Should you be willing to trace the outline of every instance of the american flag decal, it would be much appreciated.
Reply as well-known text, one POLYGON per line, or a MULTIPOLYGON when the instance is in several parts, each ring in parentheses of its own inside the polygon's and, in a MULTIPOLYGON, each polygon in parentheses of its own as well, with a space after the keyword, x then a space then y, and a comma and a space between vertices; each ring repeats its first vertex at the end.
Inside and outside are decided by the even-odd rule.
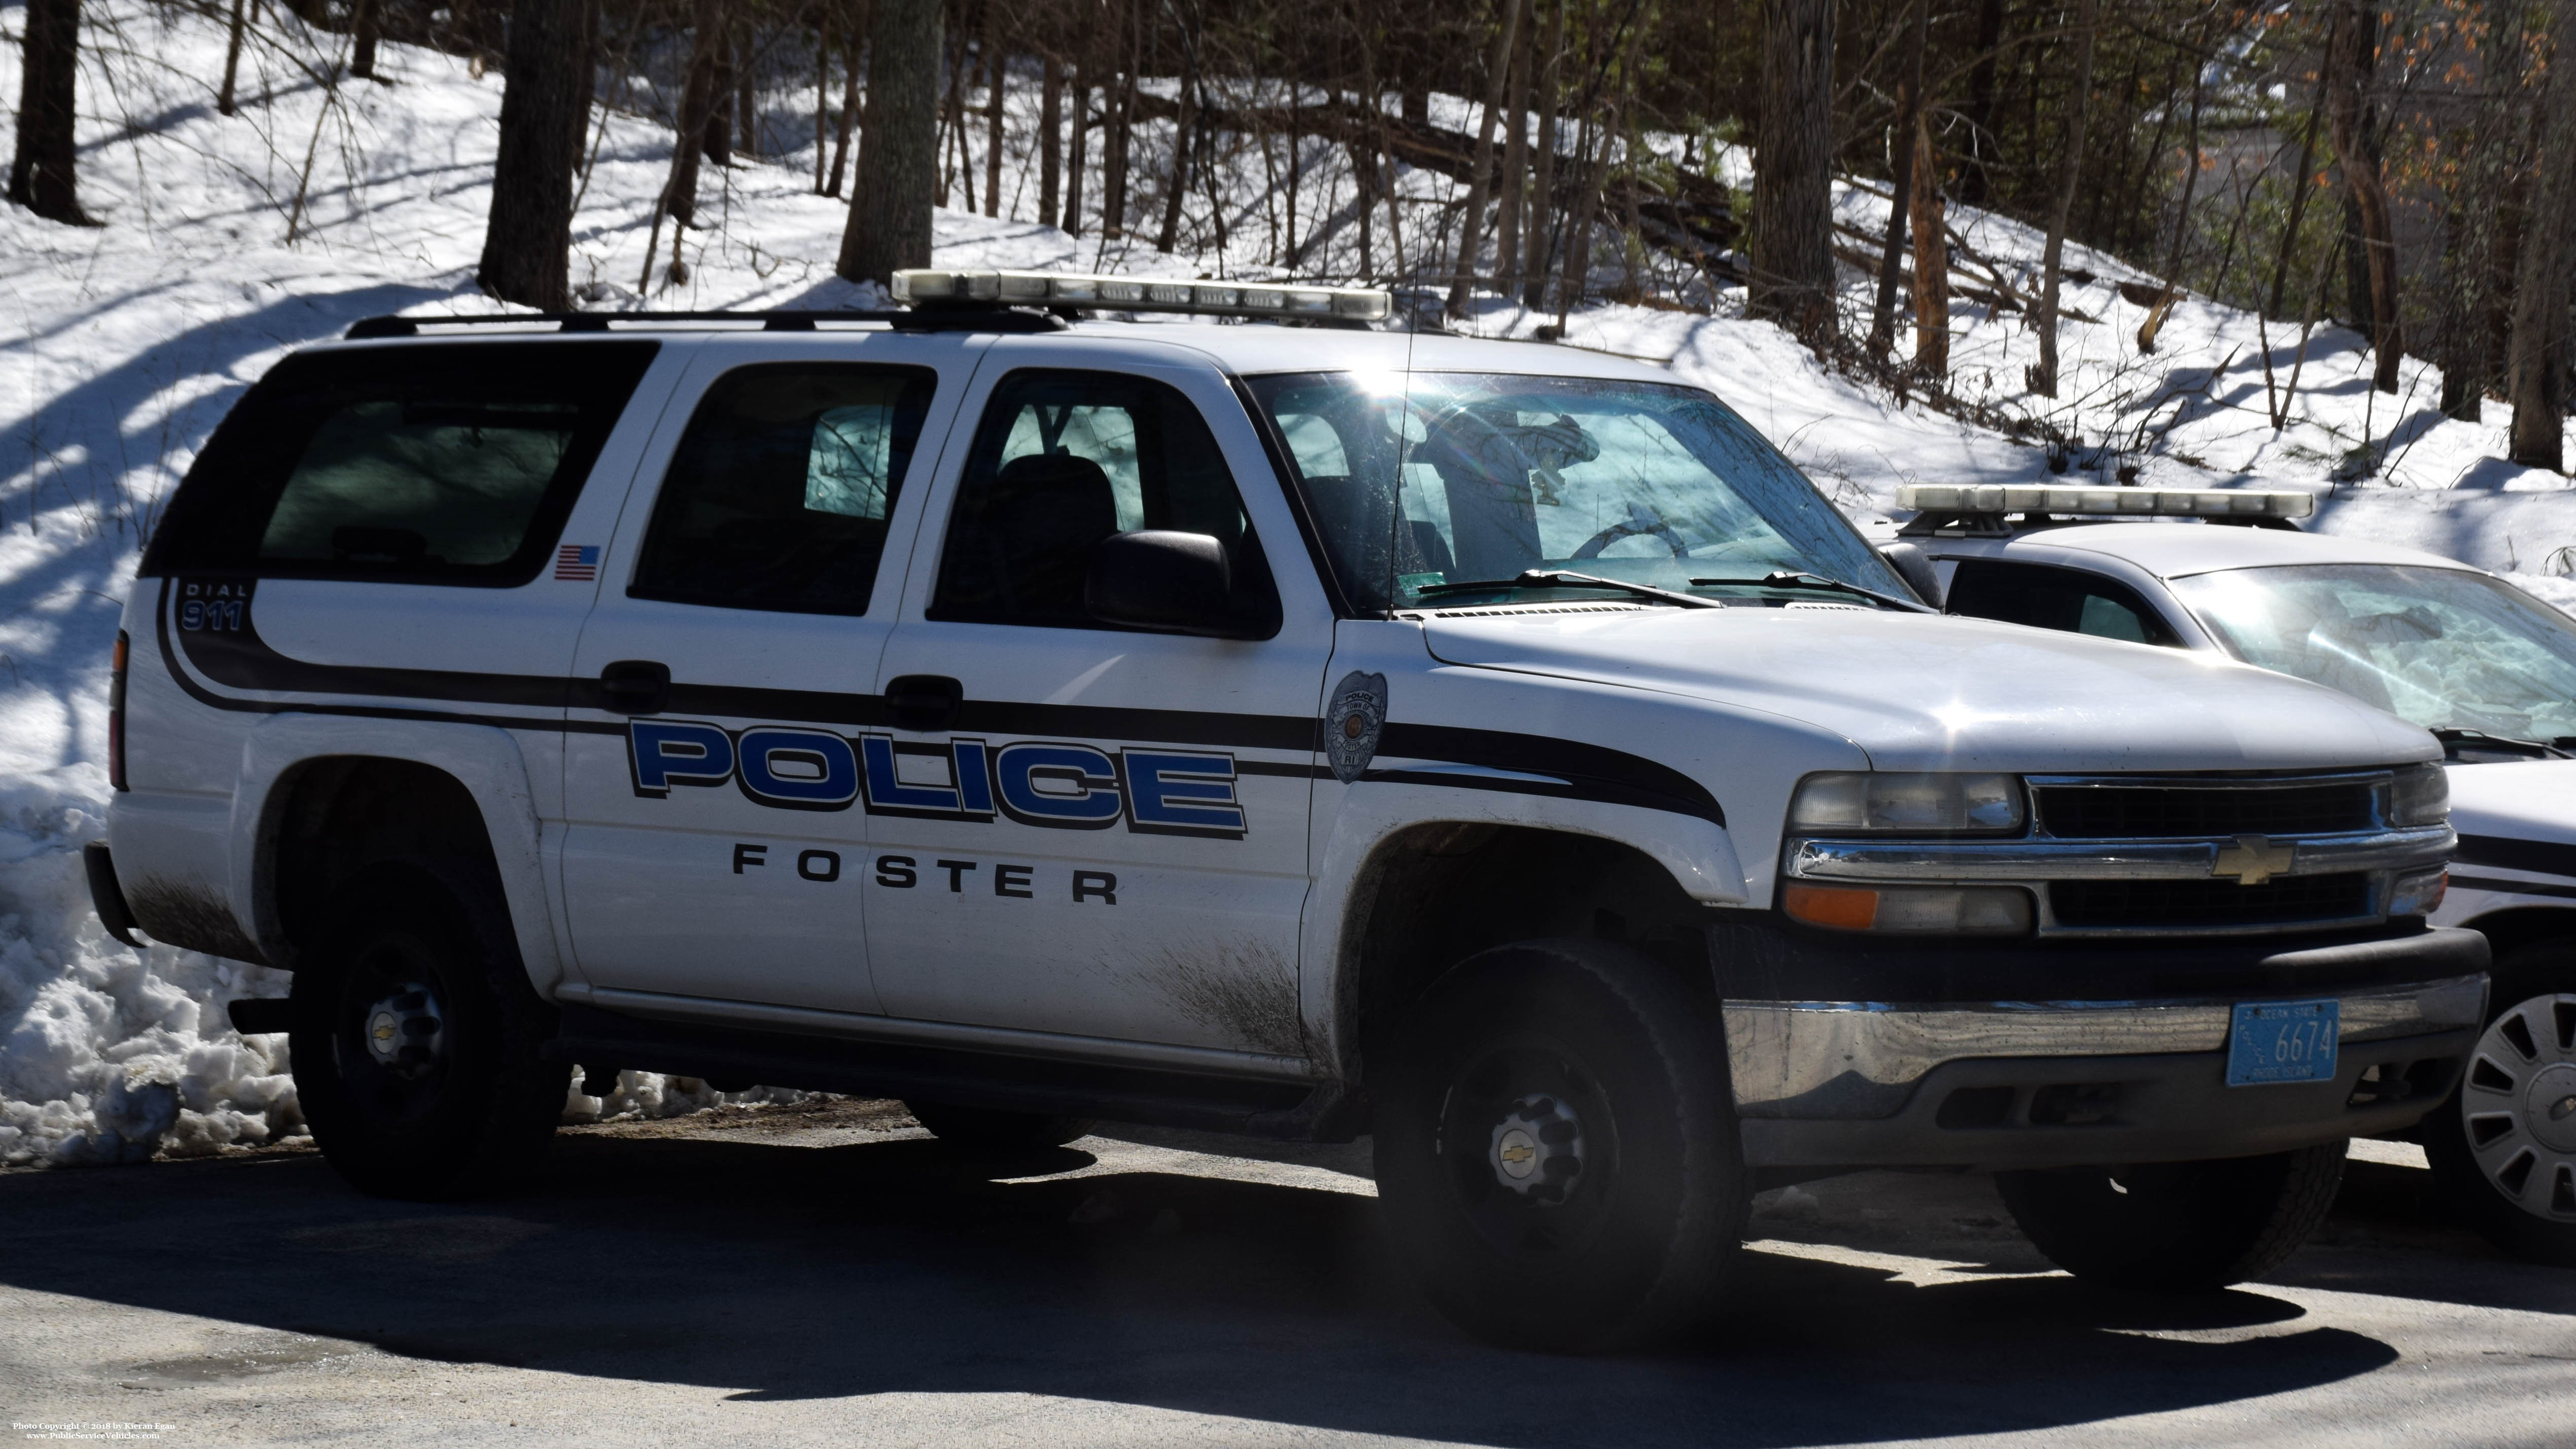
POLYGON ((557 580, 584 581, 596 581, 601 549, 596 546, 564 545, 559 549, 553 577, 557 580))

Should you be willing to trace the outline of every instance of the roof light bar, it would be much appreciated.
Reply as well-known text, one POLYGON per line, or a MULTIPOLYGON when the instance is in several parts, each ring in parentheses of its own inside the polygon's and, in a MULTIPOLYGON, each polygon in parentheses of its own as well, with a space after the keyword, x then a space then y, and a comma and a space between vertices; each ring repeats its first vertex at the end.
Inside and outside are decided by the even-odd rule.
POLYGON ((1384 290, 1250 282, 1215 282, 1060 273, 990 270, 906 269, 893 273, 891 292, 895 300, 916 305, 991 304, 1289 318, 1326 318, 1365 322, 1383 320, 1392 314, 1392 295, 1384 290))
POLYGON ((2298 519, 2313 514, 2316 500, 2307 492, 2285 490, 2200 490, 2117 487, 1976 485, 1963 486, 1902 484, 1897 491, 1898 506, 1934 514, 2132 516, 2298 519))

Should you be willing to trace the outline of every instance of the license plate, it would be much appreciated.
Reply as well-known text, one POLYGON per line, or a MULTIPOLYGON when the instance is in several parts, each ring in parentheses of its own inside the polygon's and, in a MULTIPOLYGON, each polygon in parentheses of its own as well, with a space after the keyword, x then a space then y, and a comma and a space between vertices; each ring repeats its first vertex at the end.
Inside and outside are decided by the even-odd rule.
POLYGON ((2333 1080, 2336 1071, 2340 1016, 2339 1000, 2322 1000, 2236 1004, 2233 1009, 2226 1080, 2230 1087, 2333 1080))

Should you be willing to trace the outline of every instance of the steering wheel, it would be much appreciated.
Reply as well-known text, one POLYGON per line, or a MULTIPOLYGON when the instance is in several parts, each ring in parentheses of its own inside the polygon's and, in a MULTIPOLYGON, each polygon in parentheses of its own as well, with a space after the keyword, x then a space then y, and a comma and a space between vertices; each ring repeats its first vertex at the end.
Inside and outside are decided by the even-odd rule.
POLYGON ((1661 539, 1668 547, 1675 558, 1688 557, 1688 546, 1675 530, 1659 519, 1640 519, 1632 518, 1604 529, 1579 546, 1570 557, 1574 561, 1593 560, 1609 545, 1625 538, 1639 536, 1651 536, 1661 539))

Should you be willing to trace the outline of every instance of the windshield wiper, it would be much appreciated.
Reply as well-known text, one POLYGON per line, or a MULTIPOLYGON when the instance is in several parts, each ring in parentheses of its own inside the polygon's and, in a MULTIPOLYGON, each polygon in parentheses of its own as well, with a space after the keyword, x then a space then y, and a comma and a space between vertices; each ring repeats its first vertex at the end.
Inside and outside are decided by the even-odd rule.
POLYGON ((2446 746, 2446 752, 2455 753, 2462 748, 2490 750, 2499 753, 2524 755, 2537 759, 2571 758, 2563 738, 2557 743, 2497 736, 2479 730, 2455 727, 2440 727, 2429 730, 2431 734, 2446 746))
POLYGON ((1722 602, 1632 582, 1554 569, 1531 569, 1510 580, 1450 582, 1428 586, 1414 591, 1418 598, 1468 592, 1490 592, 1510 589, 1603 588, 1695 608, 1723 608, 1722 602))
POLYGON ((1794 589, 1840 593, 1868 599, 1886 606, 1914 612, 1935 613, 1940 612, 1922 603, 1868 589, 1836 579, 1810 573, 1779 571, 1757 578, 1693 578, 1688 581, 1692 586, 1734 586, 1794 589))

